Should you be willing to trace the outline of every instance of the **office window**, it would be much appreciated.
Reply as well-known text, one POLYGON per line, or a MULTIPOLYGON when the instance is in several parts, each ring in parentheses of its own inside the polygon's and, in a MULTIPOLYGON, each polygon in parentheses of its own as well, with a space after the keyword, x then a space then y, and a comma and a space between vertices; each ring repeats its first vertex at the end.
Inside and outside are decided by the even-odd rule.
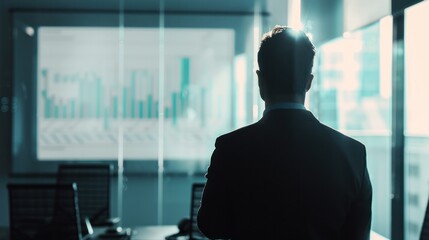
POLYGON ((314 112, 321 122, 362 142, 366 147, 368 168, 373 188, 373 207, 372 229, 383 236, 390 237, 391 206, 390 208, 391 181, 391 73, 392 17, 387 17, 371 25, 355 32, 345 33, 343 38, 334 40, 323 45, 318 49, 317 63, 314 70, 315 76, 312 89, 309 96, 309 108, 314 112))
POLYGON ((407 240, 419 239, 422 224, 428 201, 429 193, 429 111, 426 105, 429 101, 429 93, 428 95, 429 83, 427 79, 429 64, 428 60, 429 52, 429 36, 427 33, 427 23, 429 20, 429 1, 424 1, 405 10, 404 37, 405 61, 405 170, 405 195, 409 197, 405 201, 405 220, 406 224, 405 235, 407 240), (419 201, 415 202, 413 196, 418 196, 419 201))

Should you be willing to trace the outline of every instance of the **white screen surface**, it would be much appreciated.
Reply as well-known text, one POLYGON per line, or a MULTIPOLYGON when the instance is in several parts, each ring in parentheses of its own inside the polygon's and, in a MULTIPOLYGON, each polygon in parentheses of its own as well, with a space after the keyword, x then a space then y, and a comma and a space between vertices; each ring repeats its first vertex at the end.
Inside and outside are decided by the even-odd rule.
POLYGON ((124 41, 121 49, 119 28, 99 27, 40 27, 38 31, 37 62, 37 159, 42 160, 109 160, 116 159, 118 146, 118 129, 123 127, 124 137, 124 158, 130 160, 152 160, 157 159, 160 139, 163 138, 163 153, 166 160, 194 160, 207 159, 213 149, 215 137, 231 130, 231 69, 234 52, 234 31, 227 29, 165 29, 164 40, 165 44, 160 46, 159 30, 154 28, 123 28, 124 41), (164 88, 160 90, 159 85, 160 73, 164 74, 164 88), (164 134, 159 133, 159 123, 163 124, 164 134), (164 106, 159 105, 161 97, 164 101, 164 106), (160 52, 165 54, 160 59, 160 52))

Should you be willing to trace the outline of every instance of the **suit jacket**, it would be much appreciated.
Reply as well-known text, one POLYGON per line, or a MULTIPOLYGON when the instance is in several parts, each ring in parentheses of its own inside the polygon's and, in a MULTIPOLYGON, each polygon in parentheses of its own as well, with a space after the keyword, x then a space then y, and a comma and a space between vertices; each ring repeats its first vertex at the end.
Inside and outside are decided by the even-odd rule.
POLYGON ((208 238, 239 239, 321 239, 334 240, 370 239, 372 189, 366 165, 366 150, 363 144, 320 123, 309 111, 297 109, 277 109, 269 112, 258 122, 219 137, 216 142, 210 165, 206 175, 207 179, 198 216, 198 227, 208 238))

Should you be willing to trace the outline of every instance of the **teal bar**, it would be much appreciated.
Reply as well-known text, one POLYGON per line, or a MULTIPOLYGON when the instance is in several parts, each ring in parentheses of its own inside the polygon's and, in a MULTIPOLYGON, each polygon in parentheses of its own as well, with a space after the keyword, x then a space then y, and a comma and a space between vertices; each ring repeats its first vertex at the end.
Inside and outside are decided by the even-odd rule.
POLYGON ((167 106, 164 111, 165 117, 166 119, 170 117, 170 110, 167 106))
POLYGON ((84 118, 84 105, 81 101, 79 108, 79 118, 84 118))
POLYGON ((92 89, 91 85, 92 85, 90 81, 87 80, 89 79, 85 79, 86 83, 83 84, 84 88, 83 89, 83 94, 84 112, 84 118, 90 118, 91 116, 92 105, 91 104, 91 94, 92 89))
POLYGON ((84 87, 82 82, 80 78, 79 79, 79 99, 78 97, 79 104, 78 102, 79 108, 79 118, 84 118, 84 87))
POLYGON ((182 92, 187 90, 189 88, 190 80, 189 76, 190 68, 190 62, 189 58, 182 58, 181 65, 181 90, 182 92))
POLYGON ((86 111, 85 112, 85 117, 90 118, 92 118, 93 108, 93 103, 92 99, 93 91, 92 81, 88 81, 87 86, 87 90, 86 88, 84 92, 85 94, 85 100, 87 104, 87 106, 85 106, 86 111))
POLYGON ((54 108, 54 118, 57 119, 59 118, 59 107, 55 105, 54 108))
POLYGON ((104 129, 107 130, 109 129, 109 113, 108 108, 105 108, 104 111, 104 119, 103 117, 104 121, 104 129))
POLYGON ((159 103, 157 100, 155 103, 155 118, 158 118, 159 116, 159 103))
POLYGON ((177 98, 178 94, 174 92, 173 92, 171 96, 172 100, 171 98, 172 104, 172 121, 173 125, 176 124, 177 118, 177 98))
POLYGON ((104 110, 106 109, 106 104, 104 100, 105 98, 105 92, 104 92, 105 90, 103 85, 101 81, 100 90, 100 103, 99 107, 100 109, 100 118, 102 118, 104 114, 104 110))
POLYGON ((152 104, 153 98, 152 100, 152 95, 149 95, 147 101, 148 101, 147 105, 148 103, 148 118, 152 118, 152 104))
POLYGON ((101 117, 101 102, 102 92, 101 79, 99 78, 97 78, 96 83, 96 117, 99 118, 101 117))
POLYGON ((84 117, 86 118, 90 118, 91 116, 91 101, 90 97, 91 89, 91 83, 89 82, 87 82, 86 86, 88 87, 84 88, 84 107, 84 117))
POLYGON ((143 115, 144 111, 144 101, 140 100, 139 103, 139 118, 142 119, 144 118, 144 113, 143 115))
POLYGON ((47 97, 45 97, 45 110, 44 108, 45 112, 44 110, 45 114, 45 118, 50 118, 51 116, 50 110, 51 108, 51 100, 47 97))
POLYGON ((117 118, 118 116, 118 98, 119 97, 115 96, 113 98, 113 118, 117 118))
POLYGON ((73 119, 75 118, 75 100, 72 100, 71 103, 71 111, 70 118, 73 119))
POLYGON ((127 103, 128 97, 127 99, 128 91, 128 90, 129 89, 125 88, 123 90, 123 118, 127 118, 128 114, 127 107, 128 107, 127 103))
POLYGON ((134 71, 132 72, 131 85, 130 99, 131 103, 130 105, 131 111, 131 118, 135 118, 136 117, 135 110, 135 100, 136 82, 136 72, 134 71))
POLYGON ((183 113, 188 106, 188 95, 190 80, 190 59, 188 58, 182 58, 181 65, 181 88, 180 92, 181 98, 181 109, 183 113))
POLYGON ((92 80, 91 79, 90 86, 90 92, 89 90, 88 95, 90 106, 90 117, 92 118, 96 117, 96 104, 97 98, 96 85, 96 81, 92 80))
POLYGON ((182 106, 183 105, 182 102, 182 98, 180 92, 178 93, 176 93, 176 99, 177 113, 177 117, 183 116, 182 115, 183 111, 182 106))

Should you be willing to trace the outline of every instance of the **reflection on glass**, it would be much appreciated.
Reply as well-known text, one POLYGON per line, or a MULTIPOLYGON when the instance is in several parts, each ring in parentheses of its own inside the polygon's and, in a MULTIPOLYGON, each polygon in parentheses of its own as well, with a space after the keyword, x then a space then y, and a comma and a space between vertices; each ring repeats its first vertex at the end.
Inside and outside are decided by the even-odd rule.
POLYGON ((234 31, 229 29, 173 29, 165 28, 165 63, 166 67, 165 74, 164 101, 164 158, 168 160, 205 160, 209 158, 214 146, 214 141, 217 136, 231 130, 231 107, 232 103, 231 97, 232 68, 234 57, 234 31))
POLYGON ((409 8, 405 13, 405 33, 404 37, 405 51, 405 158, 406 170, 405 175, 406 187, 405 192, 406 196, 405 207, 406 239, 412 240, 419 239, 422 224, 428 201, 429 191, 429 111, 426 105, 429 101, 429 82, 427 78, 429 66, 428 55, 429 57, 429 36, 427 32, 427 23, 429 20, 429 2, 426 1, 409 8))
POLYGON ((38 62, 39 81, 38 88, 38 159, 43 160, 60 159, 107 160, 115 156, 118 124, 122 124, 124 128, 125 159, 142 160, 155 160, 158 155, 158 118, 163 110, 163 121, 166 134, 165 139, 164 158, 171 160, 196 160, 205 159, 211 154, 214 137, 231 129, 231 106, 230 88, 234 46, 234 34, 232 30, 224 29, 165 29, 165 64, 164 103, 160 108, 159 85, 159 66, 156 60, 159 54, 157 46, 159 38, 158 29, 136 28, 125 28, 123 79, 120 85, 116 78, 118 74, 118 28, 74 27, 41 27, 39 31, 38 62))
POLYGON ((314 85, 309 96, 309 107, 318 117, 321 122, 350 136, 362 142, 366 146, 368 168, 373 187, 373 210, 372 229, 386 237, 390 237, 390 220, 391 166, 390 162, 391 140, 391 99, 390 95, 391 67, 391 54, 392 22, 390 17, 361 30, 345 35, 344 38, 338 39, 321 46, 319 50, 314 85))

